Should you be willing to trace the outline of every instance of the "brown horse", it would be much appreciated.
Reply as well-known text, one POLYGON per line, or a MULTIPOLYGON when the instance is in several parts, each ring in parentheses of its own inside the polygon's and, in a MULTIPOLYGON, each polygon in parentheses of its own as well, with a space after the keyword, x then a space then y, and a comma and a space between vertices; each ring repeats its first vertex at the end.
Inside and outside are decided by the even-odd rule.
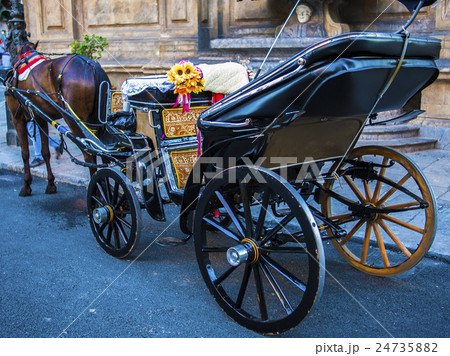
MULTIPOLYGON (((89 126, 94 127, 98 124, 98 89, 101 82, 109 80, 105 72, 98 63, 86 57, 79 55, 69 55, 42 62, 32 69, 31 73, 26 80, 21 81, 13 76, 8 77, 7 83, 15 88, 37 92, 44 92, 49 94, 50 98, 64 108, 65 104, 61 101, 63 97, 81 120, 89 126)), ((13 96, 6 95, 6 101, 12 115, 12 120, 19 138, 24 166, 24 185, 18 195, 23 196, 30 196, 32 177, 30 172, 29 157, 29 152, 26 123, 31 117, 13 96)), ((50 166, 50 155, 48 143, 48 126, 46 121, 36 115, 37 124, 41 127, 44 132, 41 136, 42 146, 42 155, 46 164, 48 183, 46 190, 47 194, 56 193, 55 179, 50 166)), ((37 107, 54 120, 60 119, 61 115, 45 100, 35 95, 27 95, 37 107)), ((13 65, 17 63, 27 53, 36 52, 36 47, 33 43, 27 42, 10 50, 13 65)), ((84 136, 78 126, 73 121, 65 120, 73 134, 80 137, 84 136)), ((96 162, 96 157, 83 152, 85 161, 91 163, 96 162)), ((95 172, 95 168, 90 168, 91 175, 95 172)))

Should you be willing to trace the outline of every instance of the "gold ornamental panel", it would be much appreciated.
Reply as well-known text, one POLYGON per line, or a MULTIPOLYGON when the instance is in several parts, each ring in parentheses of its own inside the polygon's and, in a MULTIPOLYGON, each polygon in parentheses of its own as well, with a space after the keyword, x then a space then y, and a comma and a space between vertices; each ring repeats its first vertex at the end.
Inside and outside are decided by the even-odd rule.
POLYGON ((177 184, 179 189, 184 189, 186 182, 193 167, 198 157, 196 148, 193 150, 174 151, 170 152, 171 161, 175 171, 177 178, 177 184))
POLYGON ((205 106, 200 107, 191 107, 188 112, 182 113, 182 108, 178 108, 170 109, 163 110, 163 119, 164 131, 166 138, 176 138, 190 136, 195 136, 197 132, 196 126, 198 118, 201 112, 207 108, 209 108, 205 106))
POLYGON ((124 110, 123 109, 123 100, 121 91, 111 92, 111 113, 113 113, 124 110))

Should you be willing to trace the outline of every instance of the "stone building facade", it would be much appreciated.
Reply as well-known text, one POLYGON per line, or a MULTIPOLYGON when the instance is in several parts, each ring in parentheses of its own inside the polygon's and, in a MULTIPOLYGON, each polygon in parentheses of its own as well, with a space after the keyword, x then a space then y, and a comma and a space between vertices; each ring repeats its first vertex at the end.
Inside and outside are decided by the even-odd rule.
MULTIPOLYGON (((23 0, 27 25, 33 41, 40 40, 39 49, 44 52, 67 53, 71 42, 86 33, 107 37, 109 45, 103 55, 101 62, 115 85, 119 86, 126 77, 165 72, 172 64, 184 58, 199 62, 218 62, 228 60, 246 60, 253 69, 258 66, 274 39, 295 1, 291 0, 23 0)), ((270 61, 274 64, 322 38, 348 31, 360 30, 395 31, 408 20, 409 14, 403 5, 387 0, 307 0, 311 10, 307 23, 301 24, 296 17, 301 15, 295 14, 286 28, 286 34, 282 35, 270 61)), ((436 6, 423 9, 410 32, 438 37, 444 40, 440 63, 441 73, 436 83, 424 92, 420 105, 427 110, 426 122, 450 126, 450 116, 447 109, 450 102, 450 0, 443 0, 436 6)))

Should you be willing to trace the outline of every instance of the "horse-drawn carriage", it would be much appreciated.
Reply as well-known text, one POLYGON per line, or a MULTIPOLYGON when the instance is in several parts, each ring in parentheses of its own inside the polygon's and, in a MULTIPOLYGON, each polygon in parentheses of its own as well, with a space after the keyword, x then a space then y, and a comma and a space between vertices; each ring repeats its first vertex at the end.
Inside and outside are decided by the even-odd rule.
POLYGON ((128 256, 137 246, 141 231, 141 210, 145 209, 154 220, 165 221, 165 204, 174 203, 181 206, 180 229, 189 236, 193 236, 198 264, 206 284, 218 303, 230 317, 240 324, 259 333, 280 333, 295 327, 307 315, 322 292, 325 275, 323 240, 330 240, 344 258, 353 266, 367 273, 380 276, 390 276, 406 271, 418 263, 428 250, 434 238, 436 213, 433 192, 421 171, 409 158, 391 148, 376 146, 355 147, 365 125, 377 122, 377 113, 400 109, 415 95, 434 81, 439 73, 435 61, 439 56, 441 42, 434 38, 411 36, 406 29, 424 4, 431 5, 434 1, 404 1, 415 10, 410 22, 398 33, 350 33, 337 36, 311 46, 214 104, 214 95, 207 91, 191 96, 190 109, 173 107, 179 101, 165 75, 128 79, 122 88, 126 111, 112 113, 111 103, 117 92, 110 89, 107 80, 100 85, 98 112, 100 124, 94 127, 84 123, 66 99, 60 106, 44 91, 22 89, 11 80, 6 81, 7 91, 30 118, 38 117, 50 123, 86 153, 102 161, 76 162, 98 170, 92 175, 87 192, 87 205, 90 224, 98 243, 108 254, 120 258, 128 256), (79 129, 80 135, 73 134, 32 101, 37 97, 79 129), (136 112, 145 112, 145 121, 139 121, 136 128, 136 112))

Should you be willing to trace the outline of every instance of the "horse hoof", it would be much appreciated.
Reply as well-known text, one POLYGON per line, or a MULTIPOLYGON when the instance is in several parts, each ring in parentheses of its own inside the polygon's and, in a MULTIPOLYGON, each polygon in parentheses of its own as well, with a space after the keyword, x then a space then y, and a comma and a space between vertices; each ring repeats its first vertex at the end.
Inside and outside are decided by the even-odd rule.
POLYGON ((45 193, 48 194, 55 194, 57 191, 56 186, 52 185, 54 186, 47 186, 45 193))
POLYGON ((31 192, 32 192, 31 188, 25 188, 23 187, 18 195, 22 197, 31 196, 31 192))

